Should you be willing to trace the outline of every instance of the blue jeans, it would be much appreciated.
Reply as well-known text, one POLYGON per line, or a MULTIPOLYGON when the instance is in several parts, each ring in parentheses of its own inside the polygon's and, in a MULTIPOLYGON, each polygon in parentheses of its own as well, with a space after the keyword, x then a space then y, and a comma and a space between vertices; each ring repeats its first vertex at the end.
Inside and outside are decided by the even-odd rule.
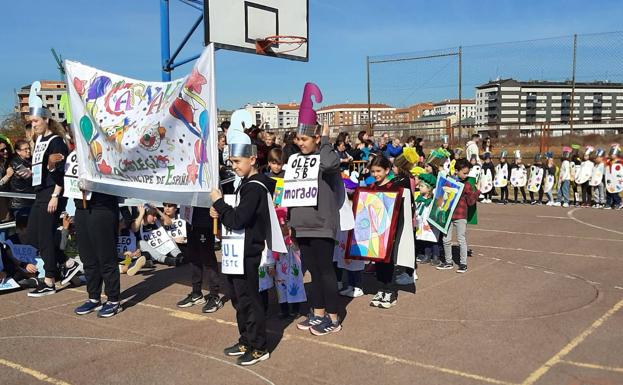
POLYGON ((570 181, 568 180, 564 180, 566 181, 562 181, 559 187, 558 194, 558 199, 560 203, 569 203, 569 195, 570 181))
POLYGON ((606 206, 613 207, 611 206, 617 207, 621 205, 621 197, 616 193, 611 193, 607 192, 606 195, 606 206))

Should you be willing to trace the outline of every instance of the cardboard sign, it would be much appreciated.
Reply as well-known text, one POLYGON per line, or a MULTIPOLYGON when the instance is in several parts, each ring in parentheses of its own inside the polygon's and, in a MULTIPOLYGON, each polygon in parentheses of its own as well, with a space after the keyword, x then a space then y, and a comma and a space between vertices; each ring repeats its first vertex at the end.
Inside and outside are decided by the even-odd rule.
POLYGON ((284 189, 281 204, 284 207, 293 207, 316 206, 318 193, 318 180, 320 169, 320 155, 312 155, 306 156, 298 154, 290 156, 284 177, 284 189))
POLYGON ((544 169, 538 166, 532 165, 530 169, 530 175, 528 183, 528 190, 531 192, 538 192, 541 186, 543 179, 544 173, 544 169))
POLYGON ((490 169, 482 169, 480 173, 480 178, 479 182, 480 188, 481 193, 486 193, 490 192, 493 188, 493 180, 492 176, 491 171, 490 169))
MULTIPOLYGON (((222 227, 221 249, 222 255, 221 265, 223 274, 233 274, 237 275, 244 274, 244 252, 245 230, 233 230, 223 226, 222 227)), ((225 202, 233 207, 237 207, 236 196, 231 194, 226 194, 224 197, 225 202)))
POLYGON ((495 168, 495 176, 493 184, 494 186, 499 188, 504 187, 506 187, 508 183, 508 166, 506 163, 503 167, 501 164, 497 164, 495 168))
POLYGON ((511 174, 510 180, 513 187, 522 187, 526 186, 527 182, 527 171, 525 167, 526 166, 521 165, 512 169, 511 174))
MULTIPOLYGON (((70 199, 83 199, 83 191, 79 187, 78 158, 77 154, 74 150, 73 152, 69 154, 65 167, 64 183, 64 187, 63 196, 70 199)), ((86 200, 90 200, 92 193, 90 192, 86 192, 86 200)))

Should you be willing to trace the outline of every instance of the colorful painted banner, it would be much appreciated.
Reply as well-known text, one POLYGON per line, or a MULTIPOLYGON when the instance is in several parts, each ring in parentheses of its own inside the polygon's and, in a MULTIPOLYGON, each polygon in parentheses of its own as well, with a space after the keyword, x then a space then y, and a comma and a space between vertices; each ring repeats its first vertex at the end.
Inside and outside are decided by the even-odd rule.
POLYGON ((281 206, 282 198, 283 200, 284 184, 284 178, 272 177, 272 179, 276 181, 275 192, 274 190, 273 199, 273 203, 277 206, 281 206))
POLYGON ((65 61, 73 120, 71 126, 74 133, 79 166, 79 177, 84 183, 85 189, 117 196, 206 207, 211 205, 208 192, 218 186, 218 164, 214 61, 214 45, 208 45, 195 65, 191 74, 184 78, 168 82, 150 82, 132 79, 96 69, 76 62, 65 61))
POLYGON ((437 184, 434 191, 433 202, 428 220, 429 223, 443 233, 447 234, 451 221, 452 215, 458 203, 464 187, 464 184, 456 180, 449 178, 443 174, 439 174, 437 184))
POLYGON ((361 259, 382 262, 388 262, 391 256, 399 213, 402 191, 377 191, 367 188, 358 188, 353 199, 353 209, 355 224, 353 231, 349 232, 345 259, 361 259))
POLYGON ((290 155, 284 177, 284 190, 281 205, 284 207, 294 207, 317 206, 318 185, 318 181, 320 169, 320 155, 310 155, 306 156, 298 154, 290 155))

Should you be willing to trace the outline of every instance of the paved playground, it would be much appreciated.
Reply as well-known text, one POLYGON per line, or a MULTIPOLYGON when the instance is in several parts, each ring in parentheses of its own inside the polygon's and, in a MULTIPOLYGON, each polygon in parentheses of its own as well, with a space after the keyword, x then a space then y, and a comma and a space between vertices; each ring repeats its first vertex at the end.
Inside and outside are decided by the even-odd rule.
MULTIPOLYGON (((125 311, 118 316, 103 320, 91 315, 80 317, 73 315, 73 308, 85 299, 84 287, 61 290, 57 295, 32 300, 23 291, 0 296, 0 384, 51 384, 61 385, 94 384, 419 384, 423 385, 470 384, 606 385, 623 384, 623 211, 524 206, 479 205, 479 226, 469 227, 468 238, 473 252, 467 275, 435 270, 429 265, 420 266, 416 295, 408 286, 399 296, 398 306, 386 311, 368 306, 370 296, 349 301, 342 333, 316 338, 275 316, 269 321, 270 345, 275 349, 270 360, 250 368, 236 367, 234 359, 223 356, 222 349, 237 340, 234 311, 229 303, 215 315, 202 315, 199 307, 178 310, 174 304, 189 291, 188 268, 162 268, 132 277, 121 276, 125 311)), ((374 291, 372 276, 366 275, 366 292, 374 291)))

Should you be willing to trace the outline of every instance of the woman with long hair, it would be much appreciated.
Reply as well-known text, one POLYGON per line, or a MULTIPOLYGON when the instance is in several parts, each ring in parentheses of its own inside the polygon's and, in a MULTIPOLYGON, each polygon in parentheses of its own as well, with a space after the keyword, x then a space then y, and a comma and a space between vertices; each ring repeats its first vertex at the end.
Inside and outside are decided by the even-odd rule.
MULTIPOLYGON (((45 278, 36 289, 28 293, 28 297, 39 297, 56 293, 55 283, 60 274, 58 266, 66 261, 61 261, 54 244, 54 236, 60 214, 64 211, 67 199, 62 197, 65 163, 68 153, 68 149, 63 139, 65 134, 61 125, 51 117, 50 111, 41 104, 33 106, 31 101, 30 118, 35 139, 35 146, 32 163, 32 183, 36 197, 35 201, 30 213, 27 230, 29 243, 38 249, 44 262, 45 278)), ((69 273, 75 275, 75 270, 79 268, 76 263, 72 263, 69 273)), ((34 97, 31 91, 31 99, 34 97)), ((34 94, 35 98, 40 99, 34 94)))
MULTIPOLYGON (((10 140, 2 135, 0 135, 0 191, 8 191, 9 187, 8 183, 14 173, 10 166, 13 155, 13 148, 10 140)), ((9 205, 10 199, 2 197, 0 200, 0 222, 5 222, 12 219, 9 210, 9 205)))

